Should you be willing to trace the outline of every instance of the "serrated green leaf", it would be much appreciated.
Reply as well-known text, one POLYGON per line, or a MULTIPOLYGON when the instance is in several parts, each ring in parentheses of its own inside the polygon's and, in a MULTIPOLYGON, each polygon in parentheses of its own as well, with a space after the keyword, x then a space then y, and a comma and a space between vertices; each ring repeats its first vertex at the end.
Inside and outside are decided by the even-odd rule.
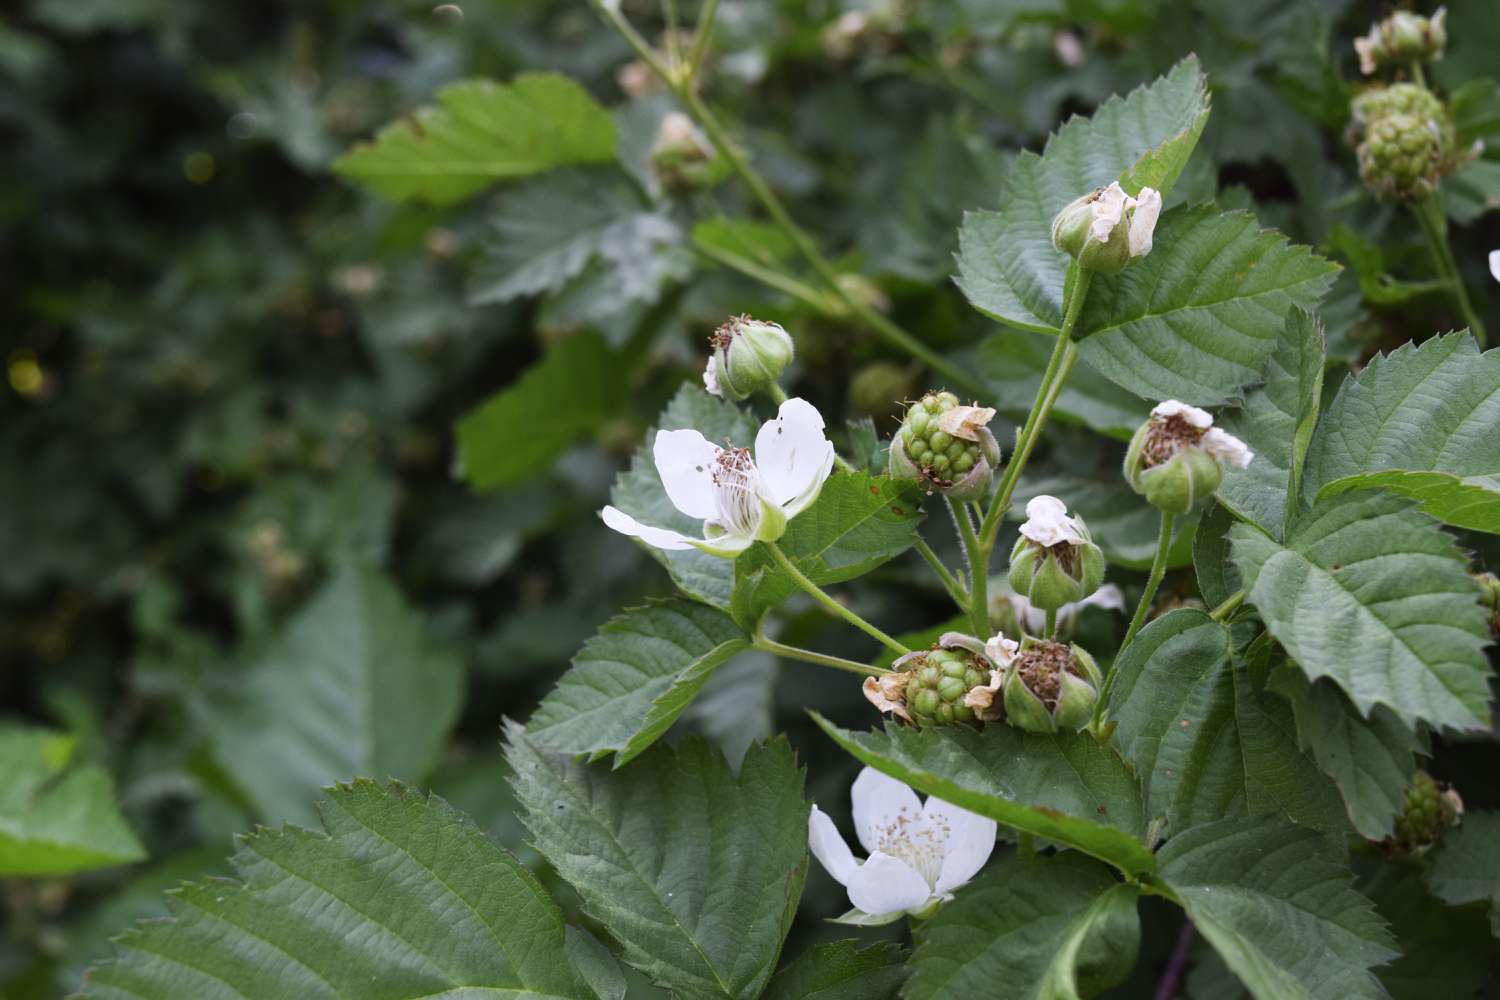
MULTIPOLYGON (((922 516, 920 495, 911 483, 862 472, 834 472, 825 482, 816 501, 791 521, 777 545, 802 573, 821 586, 856 579, 912 547, 922 516)), ((799 589, 796 583, 763 546, 756 546, 734 561, 735 586, 730 612, 743 627, 752 629, 764 614, 799 589)))
POLYGON ((0 769, 6 776, 0 784, 0 878, 60 876, 144 860, 146 852, 116 807, 113 783, 108 773, 93 764, 71 764, 76 742, 71 736, 45 730, 8 724, 0 725, 0 769))
POLYGON ((1148 819, 1165 819, 1168 831, 1179 831, 1220 818, 1277 812, 1313 828, 1340 834, 1345 828, 1343 808, 1333 784, 1297 746, 1290 709, 1284 703, 1262 696, 1260 672, 1232 658, 1230 630, 1196 609, 1177 609, 1150 623, 1117 661, 1110 716, 1118 722, 1113 738, 1141 779, 1148 819))
MULTIPOLYGON (((1152 565, 1158 544, 1161 514, 1138 495, 1122 489, 1117 469, 1109 469, 1115 476, 1110 479, 1086 478, 1069 475, 1056 475, 1038 479, 1023 478, 1007 517, 1013 520, 1022 520, 1027 500, 1039 495, 1053 495, 1064 499, 1071 513, 1084 518, 1095 540, 1110 563, 1127 569, 1146 570, 1152 565)), ((1175 518, 1167 562, 1169 569, 1189 565, 1199 515, 1195 512, 1175 518)))
POLYGON ((1353 890, 1348 870, 1333 860, 1321 835, 1270 816, 1254 820, 1230 819, 1201 826, 1170 839, 1158 853, 1163 879, 1177 895, 1193 923, 1258 1000, 1388 1000, 1371 969, 1395 956, 1391 937, 1368 899, 1353 890))
POLYGON ((1193 551, 1193 567, 1201 595, 1207 607, 1217 607, 1241 589, 1240 574, 1230 558, 1229 531, 1237 521, 1227 508, 1214 502, 1203 513, 1194 536, 1193 551))
POLYGON ((669 250, 683 235, 666 212, 648 207, 638 190, 618 171, 599 168, 572 168, 554 171, 509 189, 497 197, 490 227, 485 234, 482 253, 471 274, 468 298, 471 305, 500 303, 523 296, 558 291, 595 259, 605 265, 612 276, 607 288, 623 302, 656 302, 663 282, 683 270, 669 250))
POLYGON ((1177 208, 1164 214, 1156 231, 1153 251, 1118 275, 1093 280, 1079 321, 1081 358, 1117 384, 1149 400, 1177 399, 1200 406, 1214 406, 1237 397, 1245 386, 1257 380, 1284 329, 1287 315, 1293 307, 1312 308, 1332 284, 1338 267, 1274 231, 1260 229, 1253 214, 1239 211, 1220 214, 1212 204, 1177 208))
POLYGON ((1471 729, 1488 727, 1489 667, 1482 650, 1489 640, 1485 616, 1477 601, 1478 588, 1466 574, 1464 557, 1440 526, 1403 499, 1368 491, 1346 494, 1322 501, 1295 523, 1283 544, 1244 524, 1231 529, 1232 553, 1254 604, 1274 636, 1310 678, 1332 677, 1366 716, 1377 705, 1388 705, 1410 728, 1422 720, 1436 727, 1471 729))
POLYGON ((763 995, 766 1000, 895 1000, 908 974, 901 948, 893 943, 878 943, 861 948, 858 940, 842 940, 810 947, 772 979, 763 995))
POLYGON ((1376 971, 1394 1000, 1445 1000, 1479 996, 1493 955, 1489 927, 1483 915, 1470 909, 1450 909, 1431 896, 1423 886, 1421 871, 1412 865, 1387 865, 1367 882, 1365 889, 1398 940, 1401 956, 1376 971))
POLYGON ((996 995, 997 984, 1004 984, 1004 996, 1018 1000, 1083 1000, 1123 980, 1135 963, 1140 931, 1135 887, 1118 882, 1107 867, 1071 851, 1054 857, 1014 857, 990 869, 915 930, 917 945, 911 960, 913 976, 902 996, 910 1000, 996 995))
POLYGON ((442 205, 463 201, 496 181, 522 177, 562 165, 609 162, 615 155, 615 129, 607 112, 575 81, 555 73, 519 74, 509 85, 479 78, 450 84, 438 92, 438 105, 425 107, 384 127, 372 142, 359 143, 332 164, 333 171, 362 183, 377 194, 396 201, 418 199, 442 205))
POLYGON ((683 998, 756 998, 769 980, 797 907, 807 864, 807 804, 802 795, 803 778, 784 739, 750 748, 736 777, 716 750, 700 739, 688 738, 677 751, 660 744, 623 769, 612 771, 548 753, 532 744, 517 725, 508 726, 508 758, 516 774, 514 783, 537 847, 581 896, 587 911, 607 927, 623 949, 623 960, 683 998))
POLYGON ((287 827, 243 837, 233 863, 241 879, 189 883, 169 896, 170 919, 145 923, 116 940, 118 957, 92 969, 82 995, 90 1000, 179 1000, 186 998, 296 997, 311 1000, 420 1000, 424 998, 499 997, 534 1000, 594 1000, 595 994, 569 958, 562 914, 533 876, 510 854, 493 844, 472 822, 438 798, 362 781, 332 789, 319 808, 326 833, 287 827))
POLYGON ((1302 309, 1293 309, 1287 316, 1285 327, 1265 368, 1263 385, 1247 394, 1241 409, 1222 415, 1219 423, 1249 446, 1255 455, 1248 469, 1227 468, 1215 498, 1242 518, 1256 523, 1274 537, 1281 538, 1287 523, 1300 509, 1294 502, 1288 511, 1287 498, 1299 496, 1302 470, 1318 417, 1322 390, 1325 355, 1322 325, 1302 309))
MULTIPOLYGON (((697 537, 702 535, 703 523, 679 512, 667 496, 652 458, 652 447, 657 430, 698 429, 710 442, 730 441, 740 447, 752 446, 757 424, 750 415, 733 404, 708 394, 700 385, 684 384, 658 418, 656 427, 648 431, 628 470, 616 478, 611 494, 614 505, 644 523, 669 528, 697 537)), ((688 595, 727 609, 734 589, 734 562, 694 550, 664 551, 647 546, 646 550, 666 567, 676 585, 688 595)))
POLYGON ((1447 832, 1426 875, 1427 885, 1437 897, 1452 905, 1488 902, 1491 933, 1500 938, 1500 812, 1486 811, 1466 814, 1458 828, 1447 832))
POLYGON ((461 704, 464 681, 463 662, 429 641, 423 617, 409 606, 389 578, 371 569, 346 569, 324 586, 290 622, 271 647, 252 664, 243 690, 214 709, 213 754, 263 818, 311 819, 317 790, 328 782, 351 775, 422 780, 436 763, 461 704))
POLYGON ((1291 703, 1300 745, 1311 752, 1320 769, 1334 780, 1344 801, 1350 821, 1362 836, 1376 841, 1392 835, 1416 766, 1416 754, 1424 752, 1423 741, 1385 707, 1379 706, 1364 720, 1333 683, 1311 683, 1301 671, 1288 665, 1274 671, 1268 686, 1291 703))
POLYGON ((627 392, 616 354, 596 334, 584 333, 565 338, 516 380, 462 417, 457 424, 457 475, 478 491, 515 484, 546 474, 554 460, 583 435, 590 432, 615 415, 627 392))
POLYGON ((1374 358, 1358 376, 1345 381, 1321 423, 1307 461, 1307 485, 1320 498, 1375 485, 1413 498, 1430 514, 1458 527, 1500 533, 1500 436, 1493 432, 1500 423, 1500 349, 1482 352, 1468 333, 1451 333, 1374 358))
POLYGON ((689 600, 675 598, 627 611, 606 623, 575 657, 572 668, 546 697, 526 725, 527 737, 541 747, 563 754, 590 754, 592 759, 615 753, 615 767, 623 766, 650 746, 690 704, 716 668, 749 647, 748 638, 724 612, 689 600))
POLYGON ((974 308, 1008 325, 1054 334, 1061 326, 1063 286, 1068 258, 1051 245, 1051 225, 1055 216, 1067 203, 1117 179, 1133 194, 1143 183, 1167 192, 1189 157, 1209 114, 1206 84, 1196 58, 1189 56, 1153 83, 1106 102, 1088 119, 1073 117, 1051 137, 1040 157, 1027 151, 1018 157, 1006 181, 999 210, 966 212, 960 232, 957 282, 974 308))
POLYGON ((856 758, 928 795, 932 795, 1009 826, 1073 848, 1135 875, 1155 870, 1155 858, 1142 842, 1145 826, 1140 795, 1126 763, 1086 734, 1033 735, 1004 724, 988 725, 982 732, 967 727, 921 728, 894 725, 867 732, 845 731, 813 712, 814 719, 827 734, 856 758))
MULTIPOLYGON (((1034 401, 1055 342, 1053 338, 1020 330, 1004 330, 987 336, 979 345, 974 360, 980 375, 991 388, 990 403, 1010 415, 1025 416, 1034 401)), ((1058 396, 1052 412, 1052 418, 1074 422, 1126 441, 1149 416, 1150 406, 1133 394, 1119 387, 1089 367, 1074 368, 1058 396)))

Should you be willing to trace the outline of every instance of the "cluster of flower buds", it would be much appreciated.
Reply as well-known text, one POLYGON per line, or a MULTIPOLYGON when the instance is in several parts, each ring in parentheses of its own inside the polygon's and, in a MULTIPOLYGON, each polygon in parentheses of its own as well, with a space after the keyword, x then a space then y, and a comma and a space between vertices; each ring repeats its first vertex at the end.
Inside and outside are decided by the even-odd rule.
POLYGON ((779 324, 755 320, 745 314, 731 319, 717 329, 710 339, 711 352, 703 375, 705 387, 711 394, 733 401, 740 401, 773 385, 794 358, 793 340, 779 324))
POLYGON ((901 427, 892 440, 889 455, 889 472, 893 478, 916 479, 929 491, 942 493, 957 501, 979 500, 987 494, 1000 458, 999 444, 987 426, 996 413, 992 408, 961 404, 952 392, 931 392, 909 406, 901 427))
POLYGON ((1432 194, 1443 177, 1454 170, 1461 158, 1454 125, 1446 107, 1432 92, 1417 84, 1404 83, 1364 90, 1351 104, 1350 141, 1355 145, 1361 178, 1367 189, 1380 198, 1410 201, 1432 194))
POLYGON ((918 725, 969 723, 981 718, 965 700, 972 690, 979 689, 989 681, 993 668, 975 641, 958 633, 944 633, 934 648, 909 653, 894 661, 893 673, 866 679, 864 689, 867 699, 879 709, 918 725))
POLYGON ((1057 611, 1066 605, 1081 602, 1100 588, 1104 572, 1104 556, 1093 540, 1082 518, 1068 515, 1065 505, 1055 497, 1040 494, 1026 505, 1027 520, 1021 526, 1019 536, 1010 556, 1009 582, 1014 592, 1042 611, 1057 611))
POLYGON ((1160 193, 1152 188, 1142 188, 1137 196, 1129 197, 1117 181, 1075 200, 1058 213, 1052 224, 1052 241, 1056 249, 1073 257, 1081 268, 1107 274, 1118 273, 1134 260, 1146 255, 1152 250, 1154 230, 1163 205, 1160 193))
POLYGON ((1211 495, 1221 481, 1225 464, 1239 470, 1248 467, 1254 455, 1241 440, 1214 426, 1212 415, 1201 409, 1172 399, 1156 405, 1150 418, 1133 435, 1124 463, 1124 474, 1133 489, 1159 510, 1179 514, 1188 512, 1211 495))
POLYGON ((1433 62, 1442 59, 1447 39, 1445 23, 1447 9, 1441 6, 1432 16, 1426 17, 1407 11, 1396 11, 1385 19, 1373 25, 1367 35, 1354 40, 1354 44, 1359 60, 1361 73, 1371 75, 1383 66, 1402 65, 1414 62, 1433 62))
POLYGON ((1381 846, 1388 856, 1403 856, 1424 852, 1439 842, 1444 832, 1459 822, 1464 810, 1462 800, 1452 788, 1440 786, 1426 771, 1418 771, 1406 792, 1402 812, 1396 819, 1394 836, 1383 842, 1381 846))
POLYGON ((690 190, 709 186, 722 177, 723 172, 718 163, 717 152, 695 125, 690 117, 680 111, 670 111, 663 117, 649 154, 649 162, 654 173, 666 188, 677 191, 690 190))

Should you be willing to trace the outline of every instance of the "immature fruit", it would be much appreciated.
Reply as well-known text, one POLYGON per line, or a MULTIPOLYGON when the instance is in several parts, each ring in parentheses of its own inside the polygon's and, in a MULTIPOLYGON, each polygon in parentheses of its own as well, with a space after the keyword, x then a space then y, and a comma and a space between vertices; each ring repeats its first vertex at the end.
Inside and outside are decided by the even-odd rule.
POLYGON ((912 720, 919 725, 975 722, 975 711, 963 703, 965 695, 972 689, 986 683, 990 671, 979 657, 966 650, 936 648, 921 653, 910 663, 904 692, 906 708, 912 720))
POLYGON ((1367 188, 1379 197, 1398 200, 1416 200, 1433 192, 1442 178, 1457 165, 1457 141, 1454 127, 1446 108, 1432 92, 1413 84, 1398 84, 1363 92, 1352 104, 1351 138, 1355 141, 1361 178, 1367 188))
POLYGON ((1008 668, 1003 683, 1003 696, 1007 722, 1036 734, 1078 730, 1090 721, 1102 679, 1092 656, 1080 647, 1028 636, 1022 642, 1018 653, 1008 668))
POLYGON ((1426 771, 1418 771, 1406 793, 1402 813, 1397 817, 1394 836, 1383 843, 1386 853, 1394 855, 1404 855, 1424 851, 1437 843, 1446 829, 1456 824, 1462 813, 1462 801, 1452 789, 1443 789, 1426 771))
POLYGON ((1206 411, 1169 399, 1155 407, 1150 418, 1137 430, 1130 443, 1124 463, 1124 475, 1133 489, 1161 511, 1177 514, 1185 513, 1210 496, 1222 480, 1223 464, 1242 469, 1248 467, 1254 456, 1243 442, 1213 425, 1213 417, 1206 411))
POLYGON ((890 472, 893 477, 917 479, 930 491, 943 493, 957 500, 978 500, 986 494, 1000 456, 997 443, 986 425, 995 413, 992 409, 962 405, 952 392, 941 391, 928 393, 909 407, 890 448, 890 472))
POLYGON ((733 401, 740 401, 774 384, 795 356, 792 339, 779 324, 755 320, 745 314, 731 319, 717 329, 710 339, 711 356, 705 382, 711 391, 733 401))
POLYGON ((1049 495, 1039 495, 1027 503, 1027 519, 1022 525, 1010 558, 1008 581, 1015 592, 1043 611, 1055 611, 1066 605, 1081 601, 1097 590, 1102 582, 1105 562, 1102 552, 1092 541, 1087 527, 1081 516, 1068 516, 1063 502, 1049 495))

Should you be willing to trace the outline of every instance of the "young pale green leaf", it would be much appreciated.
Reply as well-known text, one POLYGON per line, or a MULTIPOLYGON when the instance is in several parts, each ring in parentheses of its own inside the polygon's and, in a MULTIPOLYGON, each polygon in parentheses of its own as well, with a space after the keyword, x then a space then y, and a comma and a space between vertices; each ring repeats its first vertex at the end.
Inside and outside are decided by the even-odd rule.
POLYGON ((810 947, 773 977, 763 995, 764 1000, 895 1000, 908 975, 901 947, 889 942, 879 943, 862 948, 857 940, 840 940, 810 947))
MULTIPOLYGON (((856 579, 911 547, 922 518, 920 495, 911 483, 863 472, 847 473, 835 471, 824 484, 816 501, 790 522, 778 545, 802 572, 820 586, 856 579)), ((743 627, 752 628, 766 612, 795 592, 798 586, 762 545, 754 547, 734 562, 735 587, 730 610, 743 627)))
MULTIPOLYGON (((672 529, 701 538, 703 523, 679 512, 668 498, 652 458, 652 447, 657 430, 697 429, 711 442, 720 443, 727 440, 742 448, 752 445, 757 427, 751 416, 730 402, 709 395, 700 385, 684 384, 660 415, 656 428, 648 432, 626 471, 617 478, 612 489, 612 503, 643 523, 672 529)), ((647 547, 647 551, 666 567, 678 587, 690 596, 727 609, 734 589, 734 562, 694 550, 668 551, 647 547)))
POLYGON ((1482 651, 1489 638, 1476 584, 1466 575, 1463 554, 1439 525, 1401 498, 1364 490, 1321 501, 1295 524, 1281 544, 1248 525, 1236 525, 1230 532, 1233 558, 1268 629, 1312 680, 1330 676, 1367 717, 1376 705, 1387 705, 1411 728, 1420 720, 1440 728, 1477 729, 1489 726, 1489 666, 1482 651))
MULTIPOLYGON (((1063 474, 1034 479, 1023 477, 1008 515, 1011 519, 1022 520, 1026 501, 1038 495, 1051 495, 1064 498, 1071 513, 1084 518, 1095 540, 1111 564, 1129 569, 1148 570, 1154 558, 1159 540, 1161 514, 1140 496, 1123 488, 1117 467, 1104 473, 1110 478, 1092 478, 1063 474)), ((1167 564, 1169 568, 1180 568, 1191 563, 1194 536, 1200 518, 1194 512, 1175 518, 1167 564)))
POLYGON ((957 283, 976 309, 1005 324, 1053 334, 1061 327, 1063 287, 1068 258, 1052 246, 1051 228, 1054 217, 1068 203, 1118 179, 1132 195, 1145 185, 1167 193, 1190 156, 1209 114, 1206 83, 1196 58, 1191 56, 1178 63, 1168 75, 1100 106, 1090 119, 1072 118, 1050 137, 1041 157, 1027 151, 1018 157, 1006 181, 999 210, 966 212, 960 232, 957 283))
POLYGON ((1364 720, 1334 684, 1325 681, 1314 684, 1299 670, 1289 665, 1275 669, 1267 687, 1286 698, 1292 707, 1299 744, 1312 754, 1319 768, 1334 780, 1345 803, 1349 819, 1361 835, 1374 841, 1390 836, 1415 770, 1417 754, 1424 752, 1423 740, 1384 706, 1378 706, 1364 720))
POLYGON ((1500 938, 1500 812, 1472 812, 1464 817, 1459 827, 1446 833, 1431 868, 1426 873, 1427 885, 1437 897, 1452 905, 1488 902, 1491 933, 1500 938))
POLYGON ((590 754, 592 760, 615 752, 615 767, 622 766, 648 748, 691 703, 717 667, 749 647, 748 638, 723 611, 689 600, 674 598, 627 611, 605 623, 574 659, 572 668, 541 703, 525 728, 529 739, 542 748, 566 754, 590 754))
POLYGON ((1247 470, 1227 469, 1215 497, 1241 518, 1256 523, 1275 538, 1282 537, 1285 526, 1300 509, 1296 503, 1288 505, 1287 497, 1299 497, 1302 468, 1317 421, 1322 390, 1325 353, 1321 324, 1302 309, 1292 309, 1263 373, 1264 384, 1247 394, 1242 409, 1223 415, 1219 423, 1250 446, 1255 456, 1247 470))
MULTIPOLYGON (((973 361, 979 374, 991 388, 990 401, 1008 414, 1024 416, 1034 401, 1056 339, 1020 330, 1004 330, 987 336, 979 345, 973 361)), ((1052 418, 1080 424, 1118 439, 1127 440, 1149 416, 1150 406, 1132 393, 1126 391, 1087 366, 1075 369, 1062 388, 1052 411, 1052 418)))
POLYGON ((591 432, 617 413, 626 391, 616 354, 594 333, 582 333, 564 339, 513 382, 461 418, 457 425, 457 474, 475 489, 482 490, 520 483, 547 473, 552 461, 583 435, 591 432))
POLYGON ((1352 889, 1350 872, 1331 858, 1326 842, 1315 832, 1272 817, 1251 820, 1229 819, 1194 828, 1169 840, 1158 853, 1162 877, 1179 899, 1200 932, 1258 1000, 1389 1000, 1371 970, 1395 956, 1390 935, 1368 900, 1352 889))
POLYGON ((331 789, 320 809, 325 833, 296 829, 262 830, 241 840, 233 863, 241 879, 188 883, 169 895, 170 919, 147 922, 117 939, 118 957, 91 969, 82 996, 88 1000, 180 1000, 186 998, 296 997, 307 1000, 417 1000, 441 997, 524 997, 533 1000, 594 1000, 596 994, 570 958, 563 915, 539 883, 511 854, 492 843, 474 823, 435 796, 426 798, 396 784, 388 788, 363 781, 331 789))
POLYGON ((510 85, 479 79, 452 83, 438 92, 439 105, 423 107, 383 128, 372 142, 358 144, 333 163, 334 172, 362 183, 377 194, 396 201, 418 199, 442 205, 463 201, 498 180, 522 177, 563 165, 608 162, 615 157, 615 129, 607 112, 575 81, 555 73, 520 74, 510 85))
POLYGON ((421 780, 436 763, 461 703, 464 683, 463 662, 431 644, 422 616, 411 608, 391 581, 374 570, 350 569, 341 572, 296 615, 271 647, 252 664, 243 691, 214 710, 214 755, 263 818, 311 819, 317 790, 322 784, 350 775, 421 780))
POLYGON ((629 964, 682 998, 755 998, 766 986, 797 908, 807 864, 807 804, 802 795, 803 776, 784 740, 750 748, 736 777, 714 747, 691 737, 677 751, 660 744, 623 769, 612 771, 543 751, 514 723, 508 729, 508 758, 516 774, 514 783, 537 847, 580 895, 589 914, 608 928, 629 964))
POLYGON ((1493 950, 1489 926, 1483 914, 1471 908, 1449 908, 1432 896, 1423 885, 1421 870, 1415 866, 1397 863, 1378 869, 1365 888, 1397 939, 1401 956, 1376 971, 1381 981, 1397 1000, 1451 1000, 1462 997, 1476 997, 1487 976, 1493 950))
POLYGON ((989 870, 915 930, 917 945, 911 960, 913 976, 903 995, 907 1000, 995 996, 1001 983, 1004 996, 1020 1000, 1083 1000, 1122 981, 1135 964, 1140 932, 1134 887, 1116 880, 1107 867, 1071 851, 1052 857, 1012 857, 989 870))
POLYGON ((64 733, 0 724, 0 770, 7 776, 0 784, 0 877, 26 877, 61 876, 143 860, 146 852, 116 808, 112 781, 106 771, 90 763, 70 766, 77 741, 64 733))
POLYGON ((1272 230, 1260 229, 1253 214, 1241 211, 1220 213, 1214 205, 1175 208, 1162 216, 1151 253, 1116 276, 1102 276, 1093 281, 1079 322, 1081 356, 1108 379, 1149 400, 1175 399, 1201 406, 1217 405, 1239 396, 1244 386, 1257 380, 1284 330, 1292 307, 1312 308, 1333 283, 1338 267, 1272 230))
POLYGON ((1142 840, 1146 832, 1140 795, 1127 764, 1087 734, 1032 735, 1005 724, 988 725, 982 732, 963 726, 923 728, 893 725, 863 733, 843 730, 813 712, 814 719, 840 746, 864 763, 919 790, 1019 830, 1077 849, 1134 875, 1155 870, 1155 859, 1142 840))
POLYGON ((1148 819, 1165 820, 1168 831, 1177 832, 1220 818, 1277 812, 1312 828, 1338 834, 1347 829, 1342 805, 1333 784, 1297 746, 1290 711, 1284 703, 1263 696, 1257 666, 1232 659, 1230 630, 1197 609, 1177 609, 1150 623, 1118 660, 1110 714, 1117 724, 1113 739, 1134 768, 1142 784, 1148 819))
POLYGON ((1322 422, 1308 458, 1307 485, 1320 498, 1367 487, 1379 487, 1414 498, 1428 514, 1460 527, 1500 534, 1500 436, 1493 431, 1500 423, 1500 349, 1482 352, 1468 333, 1451 333, 1374 358, 1358 376, 1345 381, 1322 422))
POLYGON ((499 303, 523 296, 560 290, 595 260, 604 265, 611 278, 604 286, 617 297, 616 306, 632 302, 656 302, 663 282, 683 270, 670 248, 682 238, 678 225, 663 211, 648 207, 637 189, 620 172, 598 168, 575 168, 555 171, 512 188, 499 196, 484 240, 483 253, 472 271, 468 298, 472 305, 499 303))

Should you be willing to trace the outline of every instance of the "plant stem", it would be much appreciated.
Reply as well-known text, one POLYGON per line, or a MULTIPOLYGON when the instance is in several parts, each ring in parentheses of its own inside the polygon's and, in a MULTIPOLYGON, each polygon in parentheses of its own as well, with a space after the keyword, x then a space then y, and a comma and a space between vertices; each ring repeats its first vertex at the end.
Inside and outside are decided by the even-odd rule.
POLYGON ((968 392, 984 395, 989 391, 982 382, 960 366, 948 360, 851 293, 838 280, 838 272, 796 222, 766 181, 753 167, 734 144, 723 125, 697 94, 687 74, 677 74, 657 54, 614 5, 604 0, 592 0, 592 5, 622 36, 641 58, 674 92, 700 126, 717 151, 747 186, 771 218, 830 289, 861 322, 885 339, 968 392))
POLYGON ((1440 278, 1447 283, 1460 313, 1481 348, 1486 345, 1487 337, 1483 323, 1473 306, 1457 266, 1448 238, 1447 220, 1438 194, 1434 193, 1409 204, 1421 227, 1440 278))
MULTIPOLYGON (((1167 560, 1172 540, 1172 532, 1175 515, 1163 510, 1157 548, 1150 571, 1146 587, 1141 597, 1128 629, 1117 654, 1115 662, 1131 643, 1144 623, 1158 588, 1165 574, 1167 560)), ((1115 671, 1112 664, 1111 675, 1115 671)))
POLYGON ((685 75, 685 84, 692 85, 696 80, 715 23, 717 10, 719 0, 706 0, 700 12, 685 75))
POLYGON ((970 581, 969 612, 970 624, 975 636, 983 641, 989 634, 987 599, 987 581, 989 552, 982 547, 968 509, 961 503, 945 497, 946 502, 950 508, 969 562, 970 581))
POLYGON ((1045 623, 1044 630, 1047 638, 1052 639, 1056 638, 1058 612, 1057 609, 1050 609, 1045 612, 1045 623))
POLYGON ((947 592, 961 610, 968 608, 968 596, 962 585, 947 568, 924 539, 917 537, 914 547, 942 582, 947 592))
POLYGON ((1424 89, 1427 87, 1424 73, 1420 60, 1413 60, 1411 64, 1411 70, 1414 84, 1424 89))
POLYGON ((911 650, 827 594, 802 572, 796 566, 774 542, 767 542, 766 546, 779 566, 806 592, 826 609, 903 656, 911 650))
POLYGON ((1241 605, 1247 596, 1245 590, 1241 589, 1229 597, 1210 613, 1210 617, 1214 620, 1220 622, 1226 621, 1241 605))
POLYGON ((718 248, 695 244, 693 248, 700 255, 720 265, 743 274, 806 304, 827 316, 838 318, 848 315, 848 311, 841 301, 835 301, 832 297, 796 278, 739 255, 723 251, 718 248))
POLYGON ((829 667, 866 676, 880 676, 891 671, 885 669, 843 658, 781 643, 766 636, 762 627, 758 628, 752 643, 754 647, 780 657, 829 667))
POLYGON ((1177 940, 1154 996, 1154 1000, 1173 1000, 1179 993, 1182 977, 1186 970, 1196 931, 1191 920, 1185 918, 1177 940))

